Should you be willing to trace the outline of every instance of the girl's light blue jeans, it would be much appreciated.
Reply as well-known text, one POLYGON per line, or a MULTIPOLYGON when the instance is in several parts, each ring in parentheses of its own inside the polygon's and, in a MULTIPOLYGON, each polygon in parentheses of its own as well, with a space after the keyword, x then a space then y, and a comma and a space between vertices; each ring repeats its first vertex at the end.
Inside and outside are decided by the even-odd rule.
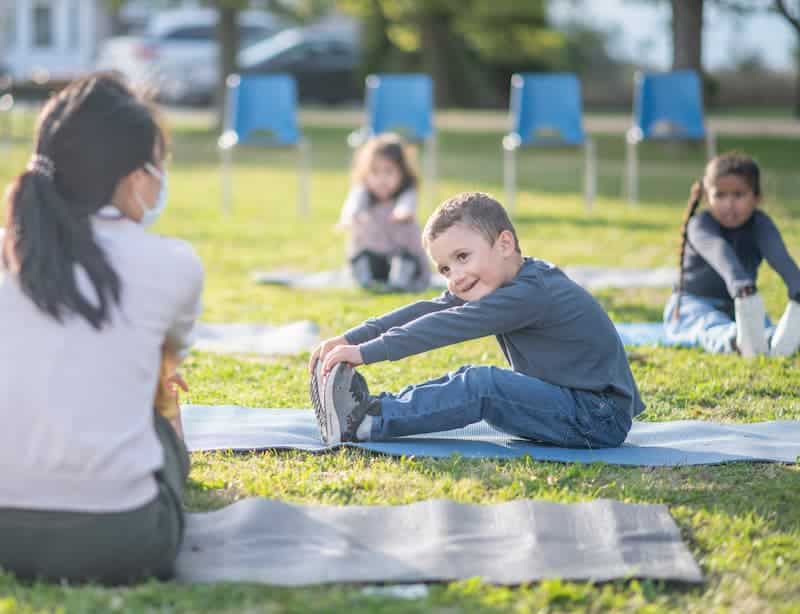
MULTIPOLYGON (((674 320, 673 315, 677 302, 678 293, 673 293, 666 304, 663 315, 666 340, 669 344, 691 346, 699 346, 712 353, 729 353, 734 351, 734 343, 737 332, 737 326, 727 309, 731 302, 723 300, 682 293, 680 305, 680 319, 674 320)), ((774 331, 771 321, 766 317, 765 324, 765 333, 769 339, 774 331)))
POLYGON ((557 386, 511 370, 488 366, 463 366, 458 370, 422 384, 408 386, 397 394, 381 393, 381 416, 373 417, 371 439, 375 440, 456 429, 484 420, 495 428, 511 435, 565 447, 582 448, 615 447, 621 445, 630 429, 632 420, 629 408, 618 407, 611 395, 557 386))

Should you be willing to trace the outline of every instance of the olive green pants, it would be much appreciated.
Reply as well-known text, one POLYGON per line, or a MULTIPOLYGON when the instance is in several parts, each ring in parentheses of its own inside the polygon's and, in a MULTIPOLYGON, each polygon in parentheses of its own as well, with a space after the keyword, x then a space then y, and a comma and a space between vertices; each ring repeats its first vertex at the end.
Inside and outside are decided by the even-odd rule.
POLYGON ((76 582, 92 581, 104 584, 125 584, 149 577, 166 579, 172 576, 184 529, 183 491, 189 470, 189 458, 185 445, 168 422, 159 415, 155 415, 156 432, 164 449, 165 461, 163 469, 156 473, 158 493, 155 499, 136 509, 123 512, 95 513, 31 510, 0 508, 0 567, 22 579, 65 580, 76 582))

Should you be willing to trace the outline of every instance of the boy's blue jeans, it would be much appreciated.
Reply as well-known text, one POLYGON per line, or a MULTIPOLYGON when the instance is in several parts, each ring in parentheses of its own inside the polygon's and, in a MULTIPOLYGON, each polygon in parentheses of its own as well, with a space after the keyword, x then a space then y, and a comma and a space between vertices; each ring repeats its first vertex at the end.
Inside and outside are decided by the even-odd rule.
POLYGON ((488 366, 464 366, 456 371, 422 384, 408 386, 397 394, 383 393, 378 397, 381 401, 381 415, 373 418, 371 439, 375 440, 456 429, 484 420, 495 428, 511 435, 565 447, 580 448, 617 447, 624 441, 631 426, 632 419, 629 411, 617 407, 609 395, 557 386, 511 370, 488 366))
MULTIPOLYGON (((674 320, 673 315, 677 302, 678 293, 673 293, 666 304, 663 315, 666 341, 673 344, 692 346, 698 345, 711 353, 729 353, 734 351, 733 344, 737 334, 737 324, 725 309, 727 301, 684 293, 681 297, 680 308, 680 319, 674 320)), ((769 340, 775 330, 770 320, 765 318, 765 334, 769 340)))

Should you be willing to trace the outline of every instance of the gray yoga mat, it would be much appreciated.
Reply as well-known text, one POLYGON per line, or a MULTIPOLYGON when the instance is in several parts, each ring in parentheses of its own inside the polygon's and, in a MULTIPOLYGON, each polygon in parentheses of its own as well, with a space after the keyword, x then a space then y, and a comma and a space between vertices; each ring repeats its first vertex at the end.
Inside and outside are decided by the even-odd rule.
POLYGON ((184 583, 234 581, 257 582, 273 585, 294 586, 339 583, 383 583, 440 582, 479 577, 492 584, 513 585, 549 578, 601 581, 633 577, 700 583, 703 574, 682 540, 677 527, 664 505, 630 504, 607 500, 568 504, 523 500, 491 505, 461 504, 443 500, 431 500, 399 506, 346 506, 295 505, 272 500, 250 498, 213 512, 189 514, 185 538, 177 562, 177 580, 184 583))
MULTIPOLYGON (((447 457, 455 453, 468 458, 514 458, 526 455, 538 460, 585 463, 601 462, 617 465, 650 466, 670 466, 712 464, 741 461, 796 463, 800 453, 800 421, 777 421, 742 424, 726 424, 686 420, 663 422, 635 422, 625 443, 618 448, 588 450, 560 448, 511 437, 482 422, 462 429, 379 442, 363 442, 347 445, 395 456, 447 457)), ((312 411, 301 409, 260 409, 235 406, 215 406, 185 405, 182 414, 186 442, 191 451, 230 450, 296 449, 312 452, 320 452, 330 449, 320 442, 318 428, 312 411)))
POLYGON ((252 353, 274 355, 294 354, 310 350, 320 341, 318 325, 306 320, 279 326, 272 326, 260 324, 217 324, 199 323, 196 328, 196 337, 195 346, 198 350, 219 353, 252 353))
MULTIPOLYGON (((612 288, 671 287, 677 278, 677 273, 674 268, 666 267, 652 269, 581 266, 568 266, 563 268, 564 272, 579 284, 589 289, 612 288)), ((357 287, 348 269, 341 269, 308 273, 290 270, 279 270, 268 272, 256 272, 252 274, 253 281, 260 284, 285 286, 301 289, 344 289, 357 287)), ((433 275, 431 282, 431 288, 446 288, 446 282, 440 275, 433 275)))

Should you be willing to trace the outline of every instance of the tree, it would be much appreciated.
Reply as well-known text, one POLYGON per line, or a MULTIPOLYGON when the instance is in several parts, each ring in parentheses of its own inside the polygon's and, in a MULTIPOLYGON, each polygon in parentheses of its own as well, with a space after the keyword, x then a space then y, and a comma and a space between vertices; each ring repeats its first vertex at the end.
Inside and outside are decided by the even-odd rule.
POLYGON ((673 51, 672 70, 691 69, 702 75, 703 71, 702 60, 702 37, 704 0, 671 0, 672 18, 671 24, 673 51))
MULTIPOLYGON (((211 4, 217 7, 219 16, 217 27, 217 38, 219 45, 218 63, 219 67, 219 77, 215 99, 218 126, 221 130, 224 123, 224 106, 227 76, 236 73, 238 69, 237 58, 240 46, 239 30, 237 26, 239 12, 249 6, 249 0, 211 0, 211 4)), ((267 5, 268 9, 277 14, 283 15, 293 21, 300 22, 312 20, 330 11, 334 4, 334 0, 268 0, 267 5)))
POLYGON ((212 4, 217 8, 218 18, 216 33, 219 49, 217 61, 219 78, 216 89, 215 100, 215 105, 217 112, 217 125, 220 130, 224 124, 224 113, 227 76, 238 71, 237 58, 239 47, 239 32, 237 27, 238 13, 247 6, 247 0, 213 0, 212 4))
MULTIPOLYGON (((785 0, 774 0, 774 9, 785 18, 794 29, 798 38, 798 46, 800 46, 800 16, 797 15, 800 13, 800 3, 795 3, 794 13, 790 8, 785 0)), ((796 117, 800 117, 800 58, 796 58, 795 96, 793 112, 796 117)))
MULTIPOLYGON (((797 35, 798 47, 797 51, 800 52, 800 4, 797 0, 792 4, 786 0, 716 0, 723 6, 740 14, 749 14, 760 11, 772 11, 782 16, 795 31, 797 35)), ((793 113, 796 117, 800 117, 800 56, 797 56, 795 70, 795 98, 793 106, 793 113)))
POLYGON ((549 55, 563 46, 563 36, 547 28, 544 0, 495 0, 490 4, 482 0, 343 0, 339 5, 362 18, 365 62, 369 70, 421 70, 430 74, 435 85, 437 105, 471 105, 497 103, 498 87, 508 90, 508 77, 513 70, 547 68, 549 55))
MULTIPOLYGON (((672 69, 692 69, 702 76, 702 37, 704 0, 669 0, 671 8, 672 69)), ((661 3, 666 0, 630 0, 636 2, 661 3)))

